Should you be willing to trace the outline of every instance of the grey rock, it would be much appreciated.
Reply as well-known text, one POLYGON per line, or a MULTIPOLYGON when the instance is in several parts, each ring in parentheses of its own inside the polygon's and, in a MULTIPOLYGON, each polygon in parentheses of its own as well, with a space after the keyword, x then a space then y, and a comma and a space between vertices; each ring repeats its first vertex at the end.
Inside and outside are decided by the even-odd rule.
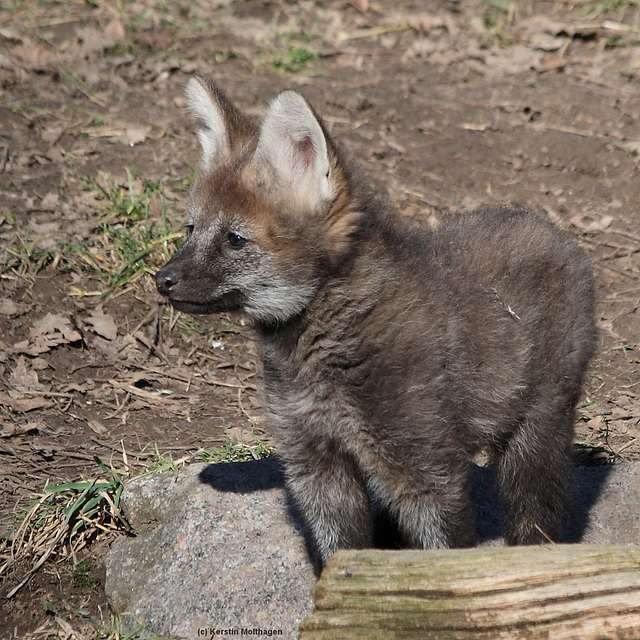
POLYGON ((593 468, 580 468, 576 470, 573 497, 572 518, 569 523, 575 525, 584 522, 584 531, 577 527, 572 531, 574 537, 568 537, 567 541, 594 544, 618 544, 623 545, 640 544, 640 520, 638 516, 638 506, 640 502, 640 462, 593 468))
MULTIPOLYGON (((605 544, 640 544, 640 521, 637 517, 636 505, 640 502, 640 463, 626 463, 594 467, 578 467, 574 469, 572 487, 568 502, 568 511, 565 521, 563 543, 605 544)), ((480 544, 491 545, 503 544, 500 524, 503 512, 498 500, 493 469, 486 467, 476 467, 472 475, 472 492, 478 515, 477 525, 480 544)))
MULTIPOLYGON (((281 638, 296 638, 298 625, 312 610, 312 593, 316 578, 300 524, 288 504, 282 472, 275 458, 252 462, 214 465, 193 465, 178 472, 145 476, 132 481, 123 494, 124 509, 138 537, 116 539, 107 558, 106 592, 114 608, 129 620, 129 627, 142 623, 145 633, 172 637, 209 638, 228 629, 240 636, 243 630, 282 630, 281 638)), ((640 462, 602 467, 580 467, 574 471, 574 486, 564 542, 607 544, 640 544, 640 527, 636 506, 640 501, 640 462)), ((472 493, 478 514, 479 543, 486 545, 501 544, 500 529, 501 512, 491 469, 475 467, 472 477, 472 493)))
POLYGON ((303 536, 286 500, 283 475, 275 458, 255 462, 213 465, 195 464, 178 472, 144 476, 129 483, 123 495, 123 508, 138 537, 116 539, 107 557, 105 589, 114 609, 124 615, 129 629, 142 624, 146 634, 188 638, 209 637, 226 630, 282 630, 282 638, 296 638, 298 625, 312 610, 312 592, 316 579, 303 536))

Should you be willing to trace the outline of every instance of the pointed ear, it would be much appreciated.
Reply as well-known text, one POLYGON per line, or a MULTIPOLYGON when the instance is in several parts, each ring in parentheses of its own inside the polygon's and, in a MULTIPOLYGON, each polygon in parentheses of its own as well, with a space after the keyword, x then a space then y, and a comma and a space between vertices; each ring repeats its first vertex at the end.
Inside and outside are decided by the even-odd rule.
POLYGON ((314 206, 329 197, 332 191, 329 177, 330 163, 328 141, 318 117, 307 101, 297 92, 289 90, 283 92, 272 102, 263 122, 256 154, 258 162, 267 161, 274 170, 284 188, 300 203, 305 202, 314 206))
POLYGON ((241 113, 220 89, 206 76, 194 76, 187 84, 185 92, 188 107, 196 121, 197 133, 203 152, 201 163, 204 170, 212 168, 231 155, 236 148, 246 142, 253 136, 257 136, 257 129, 254 123, 241 113))

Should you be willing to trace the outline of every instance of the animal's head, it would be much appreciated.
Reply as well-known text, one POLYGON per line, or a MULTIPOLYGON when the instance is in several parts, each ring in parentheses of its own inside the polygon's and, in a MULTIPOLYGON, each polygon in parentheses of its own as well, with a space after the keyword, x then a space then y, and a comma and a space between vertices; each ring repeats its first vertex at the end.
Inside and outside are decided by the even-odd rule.
POLYGON ((322 122, 302 95, 292 90, 281 92, 271 104, 260 126, 239 111, 208 77, 191 78, 186 90, 187 103, 197 123, 197 134, 202 147, 201 174, 192 192, 186 228, 188 236, 183 246, 156 275, 157 288, 179 310, 191 313, 209 313, 224 310, 242 310, 253 320, 270 324, 283 322, 302 312, 313 297, 324 275, 343 260, 360 217, 351 194, 349 179, 341 159, 322 122))

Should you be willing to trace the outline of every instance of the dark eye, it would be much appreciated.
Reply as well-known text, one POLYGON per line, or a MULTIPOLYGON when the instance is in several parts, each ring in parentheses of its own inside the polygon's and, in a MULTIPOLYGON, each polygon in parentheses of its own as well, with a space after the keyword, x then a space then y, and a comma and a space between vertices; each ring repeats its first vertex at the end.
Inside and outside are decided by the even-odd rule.
POLYGON ((194 230, 194 225, 192 224, 186 224, 185 227, 187 238, 189 238, 192 234, 194 230))
POLYGON ((239 235, 232 232, 229 232, 227 236, 228 241, 230 246, 234 249, 239 249, 243 247, 246 243, 246 239, 239 235))

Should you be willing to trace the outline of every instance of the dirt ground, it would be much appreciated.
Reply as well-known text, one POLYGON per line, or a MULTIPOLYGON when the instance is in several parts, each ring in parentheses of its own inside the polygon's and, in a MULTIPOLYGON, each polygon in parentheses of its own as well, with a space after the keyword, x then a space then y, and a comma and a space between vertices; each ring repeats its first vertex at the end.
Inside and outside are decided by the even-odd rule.
MULTIPOLYGON (((150 275, 171 253, 181 230, 188 190, 197 169, 199 150, 181 93, 194 71, 206 71, 243 109, 258 117, 276 92, 290 85, 303 91, 372 182, 402 213, 426 224, 452 211, 490 202, 515 202, 529 206, 564 228, 591 254, 597 275, 600 348, 587 377, 576 439, 606 462, 640 459, 640 382, 638 339, 640 332, 640 2, 636 0, 511 1, 507 0, 343 1, 225 0, 50 1, 4 0, 0 12, 0 517, 12 514, 45 486, 95 475, 94 456, 130 468, 170 455, 176 460, 221 443, 225 433, 234 440, 271 442, 261 414, 259 368, 250 333, 236 318, 187 319, 175 314, 158 298, 150 275)), ((44 637, 46 624, 62 601, 95 618, 109 618, 99 579, 105 543, 87 552, 98 583, 85 592, 73 583, 65 565, 47 565, 14 599, 3 599, 14 577, 0 584, 0 637, 44 637)))

